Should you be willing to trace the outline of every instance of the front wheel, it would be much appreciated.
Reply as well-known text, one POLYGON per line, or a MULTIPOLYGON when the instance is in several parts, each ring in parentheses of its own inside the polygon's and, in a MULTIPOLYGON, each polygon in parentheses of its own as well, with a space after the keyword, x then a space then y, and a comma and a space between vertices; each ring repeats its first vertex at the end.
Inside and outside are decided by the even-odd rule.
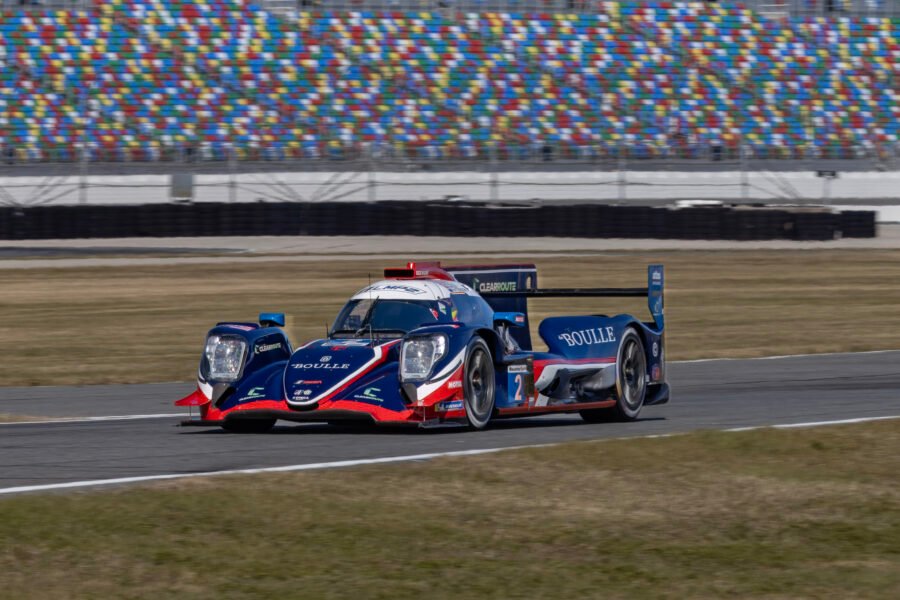
POLYGON ((493 362, 490 352, 485 342, 480 337, 476 337, 469 343, 464 371, 464 393, 467 418, 470 426, 475 429, 482 429, 487 426, 494 411, 495 397, 495 378, 493 362))
POLYGON ((272 429, 276 423, 276 419, 231 419, 226 421, 222 424, 222 428, 232 433, 265 433, 272 429))

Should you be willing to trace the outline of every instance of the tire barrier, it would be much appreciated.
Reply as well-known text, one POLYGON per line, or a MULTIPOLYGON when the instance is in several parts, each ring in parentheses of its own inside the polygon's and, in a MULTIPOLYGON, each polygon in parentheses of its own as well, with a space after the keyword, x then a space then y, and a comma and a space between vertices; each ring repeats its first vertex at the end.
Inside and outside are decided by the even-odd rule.
POLYGON ((0 207, 0 240, 133 237, 268 236, 398 235, 437 236, 636 238, 716 240, 831 240, 843 237, 876 237, 875 213, 871 211, 832 212, 826 209, 710 206, 712 207, 662 208, 592 204, 553 205, 422 202, 324 203, 215 203, 100 206, 63 206, 20 208, 0 207))

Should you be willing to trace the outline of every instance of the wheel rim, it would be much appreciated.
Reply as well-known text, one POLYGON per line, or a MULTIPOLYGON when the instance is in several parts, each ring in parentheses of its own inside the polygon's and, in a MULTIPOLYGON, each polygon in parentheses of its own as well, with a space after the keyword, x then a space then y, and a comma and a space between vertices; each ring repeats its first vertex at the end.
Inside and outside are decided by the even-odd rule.
POLYGON ((472 420, 480 424, 486 422, 493 408, 493 382, 485 352, 480 349, 476 349, 472 356, 468 373, 468 386, 467 403, 472 420))
POLYGON ((644 397, 644 390, 646 383, 646 360, 638 341, 633 338, 627 339, 623 348, 620 366, 620 372, 622 385, 621 398, 625 408, 630 412, 636 411, 641 407, 644 397))

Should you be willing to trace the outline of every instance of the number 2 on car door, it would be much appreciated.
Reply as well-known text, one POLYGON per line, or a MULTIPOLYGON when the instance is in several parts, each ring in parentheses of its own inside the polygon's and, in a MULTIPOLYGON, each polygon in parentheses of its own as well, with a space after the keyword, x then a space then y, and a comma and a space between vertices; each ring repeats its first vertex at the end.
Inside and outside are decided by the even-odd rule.
POLYGON ((514 406, 519 406, 523 404, 525 400, 524 393, 525 375, 522 373, 508 373, 508 395, 510 404, 514 406))

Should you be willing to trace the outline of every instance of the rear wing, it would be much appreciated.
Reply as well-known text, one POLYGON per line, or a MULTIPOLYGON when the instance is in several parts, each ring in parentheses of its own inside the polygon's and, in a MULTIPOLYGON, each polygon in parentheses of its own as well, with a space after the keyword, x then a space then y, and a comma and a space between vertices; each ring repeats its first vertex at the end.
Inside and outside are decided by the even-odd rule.
POLYGON ((548 288, 540 289, 536 288, 511 291, 480 291, 481 295, 493 306, 495 300, 505 298, 518 298, 525 299, 535 297, 647 297, 649 309, 655 324, 660 331, 664 328, 664 265, 648 265, 648 284, 646 288, 548 288))

